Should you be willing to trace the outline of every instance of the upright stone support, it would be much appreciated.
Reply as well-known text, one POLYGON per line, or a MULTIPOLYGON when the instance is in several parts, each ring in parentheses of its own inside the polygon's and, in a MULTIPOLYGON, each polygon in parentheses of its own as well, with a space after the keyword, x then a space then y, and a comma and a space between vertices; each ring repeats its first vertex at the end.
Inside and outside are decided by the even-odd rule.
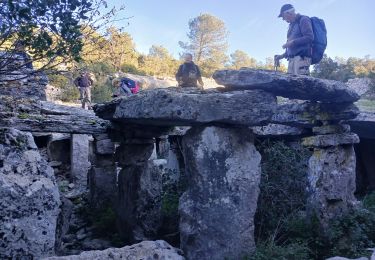
POLYGON ((186 175, 189 182, 187 189, 180 199, 179 211, 180 215, 180 230, 181 246, 188 259, 240 259, 255 248, 254 237, 254 216, 256 209, 259 190, 261 157, 253 143, 253 138, 248 129, 244 130, 214 127, 192 128, 183 138, 183 149, 186 167, 186 175))
POLYGON ((100 134, 98 135, 94 135, 94 151, 90 159, 92 166, 89 172, 89 179, 88 177, 90 196, 90 205, 94 208, 98 209, 102 209, 108 207, 112 207, 114 210, 117 199, 118 190, 117 183, 117 169, 114 158, 115 149, 115 145, 110 139, 107 134, 100 134))
POLYGON ((90 166, 89 159, 89 136, 81 134, 72 134, 71 137, 71 177, 74 184, 78 186, 79 190, 87 190, 87 181, 88 171, 90 166))
POLYGON ((347 212, 357 203, 354 194, 356 187, 356 158, 353 146, 354 143, 358 143, 359 139, 357 135, 346 131, 350 131, 347 126, 326 126, 320 129, 314 129, 314 132, 324 134, 306 138, 303 141, 303 145, 315 148, 313 154, 309 161, 308 170, 309 197, 308 200, 308 212, 315 215, 319 220, 322 226, 326 227, 330 220, 347 212), (327 132, 327 129, 335 130, 327 132), (334 133, 336 131, 339 133, 334 133))

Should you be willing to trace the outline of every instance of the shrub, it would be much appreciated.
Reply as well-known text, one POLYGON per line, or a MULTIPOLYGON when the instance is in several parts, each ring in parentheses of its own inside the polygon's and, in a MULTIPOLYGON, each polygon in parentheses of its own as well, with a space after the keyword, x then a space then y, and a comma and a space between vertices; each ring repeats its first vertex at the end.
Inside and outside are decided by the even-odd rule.
POLYGON ((302 148, 298 151, 289 147, 282 142, 272 142, 266 141, 259 144, 258 148, 262 155, 262 163, 261 189, 255 221, 256 229, 257 250, 248 259, 258 260, 267 259, 325 259, 337 255, 352 258, 369 255, 370 253, 367 249, 375 246, 375 193, 369 194, 363 198, 362 205, 329 222, 327 227, 323 229, 315 216, 306 217, 305 208, 307 195, 305 190, 307 183, 307 171, 306 165, 310 152, 302 148))
POLYGON ((302 148, 298 150, 290 148, 283 142, 275 142, 265 141, 256 146, 262 155, 261 168, 262 168, 260 189, 260 193, 255 221, 256 229, 256 237, 259 239, 265 239, 272 235, 277 239, 280 233, 282 233, 285 222, 294 213, 305 209, 305 205, 307 197, 306 191, 307 183, 307 163, 311 153, 306 149, 302 148))

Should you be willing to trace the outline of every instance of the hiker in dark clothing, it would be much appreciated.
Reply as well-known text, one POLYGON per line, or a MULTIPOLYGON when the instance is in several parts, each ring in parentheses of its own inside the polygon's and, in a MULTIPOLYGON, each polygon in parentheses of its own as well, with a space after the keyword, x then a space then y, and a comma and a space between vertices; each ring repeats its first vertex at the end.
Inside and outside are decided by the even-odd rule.
POLYGON ((192 61, 192 57, 193 58, 191 54, 188 53, 184 55, 184 63, 180 66, 176 75, 176 79, 179 87, 193 87, 203 89, 204 84, 202 80, 201 73, 199 67, 192 61), (198 85, 198 81, 200 85, 199 87, 198 85))
POLYGON ((287 36, 287 42, 281 48, 286 49, 285 53, 281 55, 275 55, 275 64, 278 64, 280 59, 287 58, 288 60, 288 73, 294 74, 309 75, 309 68, 311 64, 312 44, 314 39, 314 35, 311 21, 309 17, 301 15, 296 13, 294 7, 290 4, 286 4, 281 7, 280 13, 278 17, 282 17, 289 25, 287 36))
POLYGON ((79 88, 80 94, 80 99, 82 104, 82 108, 85 109, 86 109, 86 104, 87 102, 87 107, 90 111, 91 107, 91 88, 93 84, 93 81, 89 74, 87 72, 83 72, 81 75, 74 80, 74 84, 79 88))

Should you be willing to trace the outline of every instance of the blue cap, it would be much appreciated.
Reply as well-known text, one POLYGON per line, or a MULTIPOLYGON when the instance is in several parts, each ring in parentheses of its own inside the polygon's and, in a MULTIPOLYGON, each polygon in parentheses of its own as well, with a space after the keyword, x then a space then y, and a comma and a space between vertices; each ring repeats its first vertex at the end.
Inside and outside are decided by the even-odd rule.
POLYGON ((280 13, 278 17, 282 17, 282 16, 284 12, 293 8, 294 8, 293 5, 289 4, 285 4, 281 7, 280 12, 280 13))

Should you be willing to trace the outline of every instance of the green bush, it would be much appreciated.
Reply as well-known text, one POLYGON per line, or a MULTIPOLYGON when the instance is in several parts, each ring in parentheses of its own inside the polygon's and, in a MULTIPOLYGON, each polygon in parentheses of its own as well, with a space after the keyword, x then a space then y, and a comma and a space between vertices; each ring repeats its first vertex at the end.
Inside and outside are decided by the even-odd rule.
POLYGON ((306 243, 293 243, 282 246, 277 245, 271 241, 267 242, 258 244, 256 253, 250 257, 244 259, 249 260, 299 260, 310 259, 310 250, 306 243))
POLYGON ((257 213, 255 217, 256 233, 257 239, 266 239, 271 235, 278 239, 280 233, 284 233, 283 229, 288 218, 296 212, 304 210, 307 197, 306 189, 307 185, 307 163, 311 153, 306 149, 302 148, 298 150, 290 148, 283 142, 275 142, 265 141, 256 146, 262 155, 261 167, 262 171, 261 175, 260 194, 258 201, 257 213))
POLYGON ((271 259, 324 259, 334 256, 340 256, 352 258, 371 255, 367 248, 375 247, 375 192, 364 197, 360 206, 329 222, 327 227, 323 228, 315 215, 307 217, 305 209, 307 196, 306 192, 307 178, 306 164, 311 152, 302 148, 298 150, 292 149, 282 142, 271 142, 267 141, 257 145, 262 155, 262 165, 261 188, 255 222, 257 249, 248 259, 256 260, 271 259))

